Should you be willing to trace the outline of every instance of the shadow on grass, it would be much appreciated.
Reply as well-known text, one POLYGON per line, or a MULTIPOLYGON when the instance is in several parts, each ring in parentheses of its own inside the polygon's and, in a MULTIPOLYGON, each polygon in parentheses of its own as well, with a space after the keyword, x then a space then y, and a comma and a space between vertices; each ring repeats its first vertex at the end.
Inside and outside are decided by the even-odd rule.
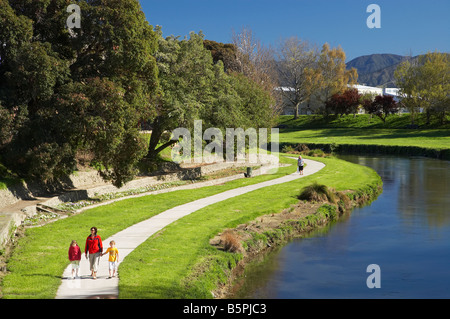
POLYGON ((280 134, 306 131, 314 133, 306 135, 307 138, 339 137, 348 137, 353 138, 357 137, 361 139, 388 139, 411 138, 439 138, 450 137, 450 130, 443 129, 429 130, 418 130, 396 129, 376 130, 378 129, 360 129, 356 128, 340 129, 329 129, 308 130, 280 129, 280 134))

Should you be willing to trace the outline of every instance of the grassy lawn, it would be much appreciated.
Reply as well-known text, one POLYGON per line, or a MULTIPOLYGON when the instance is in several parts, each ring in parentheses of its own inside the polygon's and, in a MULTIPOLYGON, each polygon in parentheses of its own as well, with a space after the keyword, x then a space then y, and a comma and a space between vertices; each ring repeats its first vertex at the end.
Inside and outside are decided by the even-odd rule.
MULTIPOLYGON (((409 114, 392 115, 386 118, 386 124, 378 117, 365 114, 359 114, 355 116, 351 115, 338 116, 330 115, 328 118, 321 115, 313 115, 309 116, 303 115, 299 116, 298 119, 294 119, 294 116, 283 115, 279 117, 278 123, 286 128, 297 129, 338 128, 355 128, 378 129, 403 129, 411 124, 411 119, 409 114)), ((441 125, 438 120, 432 117, 429 125, 426 125, 426 114, 418 114, 414 124, 419 125, 421 129, 450 129, 450 113, 446 118, 446 124, 441 125)))
MULTIPOLYGON (((229 263, 235 262, 239 256, 216 251, 209 246, 208 239, 224 229, 252 219, 268 212, 278 212, 296 202, 295 196, 302 187, 313 181, 317 181, 341 189, 359 189, 379 178, 375 172, 364 167, 333 159, 322 159, 328 166, 319 173, 301 180, 253 192, 206 208, 178 221, 150 239, 127 257, 120 267, 121 276, 120 293, 122 298, 155 298, 208 297, 208 292, 214 280, 203 278, 199 281, 192 281, 188 279, 195 265, 205 265, 205 259, 208 267, 215 264, 216 271, 211 271, 209 276, 224 276, 224 272, 220 270, 224 259, 229 263), (195 285, 186 290, 186 282, 191 282, 195 285), (217 256, 221 256, 217 262, 217 256)), ((9 274, 3 279, 2 290, 4 298, 30 299, 35 298, 45 299, 54 298, 61 281, 61 275, 68 264, 67 251, 72 238, 83 244, 89 228, 96 224, 102 237, 107 238, 127 227, 149 218, 170 208, 231 189, 281 177, 294 171, 295 167, 279 168, 277 174, 233 181, 222 185, 193 190, 185 190, 121 201, 107 206, 99 207, 40 228, 28 229, 24 238, 19 241, 19 245, 8 264, 9 274)), ((296 163, 294 160, 282 158, 282 162, 296 163)))
POLYGON ((323 128, 325 129, 303 130, 298 130, 280 129, 280 143, 288 143, 295 144, 304 143, 327 144, 353 144, 376 145, 401 146, 413 146, 436 149, 446 149, 450 148, 450 130, 446 129, 422 130, 392 129, 370 129, 362 128, 358 129, 350 128, 345 129, 333 128, 323 128))
POLYGON ((299 201, 296 197, 304 187, 315 181, 340 190, 360 190, 366 187, 381 182, 379 176, 371 169, 335 159, 317 159, 328 165, 322 171, 311 176, 291 182, 254 191, 204 208, 168 226, 159 234, 154 235, 130 254, 120 267, 120 298, 153 298, 162 299, 185 298, 212 298, 211 291, 215 289, 217 282, 226 281, 226 275, 231 267, 240 259, 241 255, 220 251, 210 245, 209 240, 223 230, 245 223, 265 214, 278 213, 299 201))
MULTIPOLYGON (((371 119, 369 115, 358 115, 355 117, 351 115, 339 117, 331 116, 328 119, 322 116, 314 115, 316 116, 301 116, 295 120, 293 116, 280 116, 279 123, 281 127, 280 132, 280 143, 298 144, 302 143, 323 144, 379 145, 392 146, 409 146, 426 148, 431 149, 450 149, 450 124, 446 124, 441 126, 434 122, 427 126, 423 126, 419 129, 404 129, 410 122, 409 115, 396 115, 388 117, 387 123, 383 123, 379 118, 375 117, 371 119)), ((424 114, 420 114, 418 122, 423 124, 425 120, 424 114)))
MULTIPOLYGON (((110 205, 88 210, 81 214, 73 216, 39 228, 26 229, 26 236, 20 240, 16 249, 8 264, 9 273, 2 282, 2 293, 4 298, 54 298, 61 281, 61 275, 68 264, 67 253, 71 240, 76 239, 82 248, 90 227, 96 225, 102 238, 106 238, 128 227, 176 206, 232 189, 281 177, 292 172, 292 167, 279 168, 277 174, 260 176, 250 179, 243 179, 232 181, 222 185, 213 186, 192 190, 181 190, 169 193, 154 195, 121 201, 110 205)), ((281 158, 282 163, 288 161, 281 158)))

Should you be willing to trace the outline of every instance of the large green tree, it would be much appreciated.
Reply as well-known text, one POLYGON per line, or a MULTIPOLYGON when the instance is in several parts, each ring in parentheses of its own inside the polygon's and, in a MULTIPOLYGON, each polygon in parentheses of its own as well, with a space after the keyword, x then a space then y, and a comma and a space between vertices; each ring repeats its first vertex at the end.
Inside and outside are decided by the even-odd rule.
POLYGON ((157 104, 157 115, 151 125, 152 131, 147 159, 155 159, 161 151, 178 142, 170 139, 170 132, 177 128, 186 128, 192 131, 196 120, 202 120, 204 129, 211 128, 218 128, 223 132, 224 141, 226 128, 249 128, 272 127, 274 116, 273 108, 274 100, 264 86, 244 74, 229 69, 225 73, 223 61, 219 58, 214 60, 210 50, 212 46, 206 45, 202 34, 191 33, 189 37, 182 40, 174 36, 162 38, 162 30, 158 27, 159 41, 159 47, 156 57, 158 63, 161 94, 157 104))
POLYGON ((119 186, 132 178, 134 165, 144 155, 141 148, 141 138, 137 129, 140 120, 155 117, 154 101, 158 88, 157 69, 154 55, 157 48, 157 37, 146 20, 137 0, 90 0, 77 2, 81 9, 81 28, 68 29, 66 25, 68 0, 1 0, 0 25, 0 114, 8 114, 13 120, 1 120, 10 128, 2 131, 1 151, 3 162, 21 176, 50 180, 70 174, 75 167, 78 152, 82 151, 92 153, 92 161, 104 177, 119 186))
POLYGON ((182 127, 189 129, 193 128, 194 121, 200 118, 201 111, 208 105, 212 103, 212 84, 214 77, 214 66, 210 52, 203 46, 203 34, 191 33, 189 38, 181 40, 176 36, 162 37, 162 30, 158 27, 157 32, 159 36, 159 49, 156 55, 157 64, 159 69, 159 76, 161 92, 157 102, 156 111, 156 116, 151 124, 152 132, 147 157, 153 160, 164 149, 176 143, 170 139, 169 134, 164 134, 177 128, 182 127))

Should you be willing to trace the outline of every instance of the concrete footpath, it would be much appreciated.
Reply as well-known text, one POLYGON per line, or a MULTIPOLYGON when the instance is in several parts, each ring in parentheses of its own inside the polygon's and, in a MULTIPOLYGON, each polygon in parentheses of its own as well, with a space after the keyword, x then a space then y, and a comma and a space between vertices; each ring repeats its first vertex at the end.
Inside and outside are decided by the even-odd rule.
MULTIPOLYGON (((108 248, 110 240, 115 240, 119 251, 120 263, 130 253, 151 236, 175 221, 205 207, 261 188, 282 184, 317 173, 326 166, 322 163, 310 160, 305 160, 307 166, 303 176, 296 173, 272 180, 231 190, 175 207, 149 219, 128 228, 116 234, 109 238, 103 240, 104 252, 108 248)), ((108 279, 109 274, 108 263, 108 255, 102 256, 99 266, 96 281, 90 277, 89 262, 85 258, 83 254, 80 266, 80 272, 81 278, 77 279, 71 279, 71 266, 68 266, 64 272, 61 284, 57 293, 56 299, 94 299, 117 298, 119 293, 118 288, 119 280, 118 276, 108 279)), ((84 242, 79 244, 84 250, 84 242)))

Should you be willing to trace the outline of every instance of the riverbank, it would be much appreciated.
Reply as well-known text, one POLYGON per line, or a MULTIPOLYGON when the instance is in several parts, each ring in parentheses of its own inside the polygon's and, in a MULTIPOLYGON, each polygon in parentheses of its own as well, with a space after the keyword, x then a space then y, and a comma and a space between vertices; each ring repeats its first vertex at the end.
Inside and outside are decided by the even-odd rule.
MULTIPOLYGON (((225 229, 232 228, 261 216, 278 213, 298 202, 295 196, 306 186, 316 181, 340 191, 351 189, 358 191, 380 178, 373 170, 333 158, 314 158, 314 160, 323 162, 326 166, 321 172, 295 181, 254 191, 201 209, 166 227, 139 246, 120 264, 119 298, 132 299, 149 299, 212 298, 212 292, 221 284, 226 282, 231 269, 242 259, 242 255, 220 251, 209 244, 210 239, 225 229)), ((28 229, 27 234, 20 242, 18 249, 8 264, 10 272, 3 282, 4 298, 53 298, 60 283, 59 277, 66 265, 67 243, 55 239, 60 238, 78 239, 84 237, 85 229, 97 224, 102 235, 106 238, 118 232, 128 225, 133 225, 170 208, 231 189, 272 179, 294 173, 296 167, 281 167, 276 174, 259 176, 249 179, 236 180, 225 184, 193 190, 186 190, 125 200, 106 206, 97 207, 63 220, 38 228, 28 229)), ((295 164, 296 160, 282 157, 281 162, 287 164, 295 164)))
MULTIPOLYGON (((268 215, 276 215, 300 201, 296 197, 303 188, 315 182, 326 185, 338 191, 352 190, 356 194, 372 183, 381 183, 380 177, 372 170, 366 167, 353 164, 333 158, 313 158, 327 165, 319 173, 294 181, 254 191, 226 201, 208 206, 168 226, 162 231, 149 239, 131 253, 120 267, 119 297, 127 299, 138 297, 144 299, 207 299, 214 298, 217 290, 228 282, 232 271, 244 257, 241 252, 231 253, 212 246, 210 242, 217 234, 268 215)), ((291 173, 295 172, 295 167, 291 167, 291 173)), ((292 163, 296 162, 292 159, 288 159, 292 163)))
POLYGON ((262 255, 261 259, 247 265, 245 273, 245 280, 240 281, 241 286, 232 298, 245 299, 292 299, 296 300, 333 299, 441 299, 450 297, 448 286, 450 275, 447 268, 450 259, 450 255, 443 253, 447 250, 450 234, 449 194, 450 189, 449 178, 450 162, 420 157, 370 156, 344 155, 339 157, 347 161, 373 168, 383 179, 383 193, 372 203, 342 216, 338 221, 332 222, 298 239, 293 240, 262 255), (366 268, 372 264, 380 265, 381 271, 381 289, 369 289, 365 281, 371 273, 366 273, 366 268))
POLYGON ((312 231, 322 227, 350 213, 354 208, 364 206, 375 200, 382 191, 382 183, 378 181, 358 191, 337 192, 331 189, 327 191, 331 193, 329 199, 321 201, 309 200, 302 200, 279 213, 262 216, 248 223, 242 224, 232 229, 228 229, 211 240, 210 244, 218 249, 242 254, 242 258, 231 271, 227 282, 219 286, 213 293, 216 299, 233 298, 244 280, 243 276, 248 265, 262 260, 264 255, 275 249, 284 245, 296 238, 304 237, 312 231))

